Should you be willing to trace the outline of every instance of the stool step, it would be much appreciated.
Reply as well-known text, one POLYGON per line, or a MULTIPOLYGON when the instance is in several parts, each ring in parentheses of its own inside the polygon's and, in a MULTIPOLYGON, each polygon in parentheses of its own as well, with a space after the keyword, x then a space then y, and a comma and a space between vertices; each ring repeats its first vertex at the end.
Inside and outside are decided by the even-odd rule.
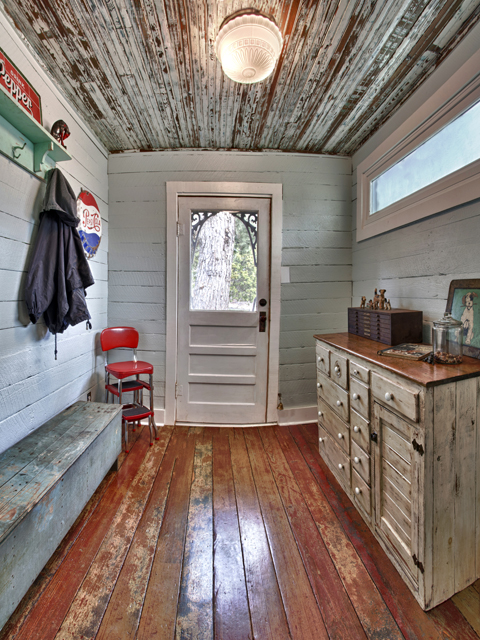
MULTIPOLYGON (((131 391, 140 390, 147 388, 146 384, 139 380, 134 380, 130 381, 127 381, 122 384, 122 393, 131 392, 131 391)), ((105 386, 105 389, 117 396, 119 396, 118 383, 110 384, 105 386)))
POLYGON ((144 406, 134 406, 136 407, 128 408, 123 410, 122 415, 123 419, 129 422, 134 422, 154 415, 153 411, 144 406))

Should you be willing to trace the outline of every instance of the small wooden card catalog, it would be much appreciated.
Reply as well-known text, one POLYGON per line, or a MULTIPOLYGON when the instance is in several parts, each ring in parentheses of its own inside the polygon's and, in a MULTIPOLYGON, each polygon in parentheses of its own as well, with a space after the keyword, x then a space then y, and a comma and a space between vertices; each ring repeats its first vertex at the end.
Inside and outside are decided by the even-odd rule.
POLYGON ((365 337, 385 344, 394 345, 406 342, 419 343, 423 342, 423 311, 397 309, 389 310, 372 310, 358 307, 348 309, 348 332, 357 335, 365 337))

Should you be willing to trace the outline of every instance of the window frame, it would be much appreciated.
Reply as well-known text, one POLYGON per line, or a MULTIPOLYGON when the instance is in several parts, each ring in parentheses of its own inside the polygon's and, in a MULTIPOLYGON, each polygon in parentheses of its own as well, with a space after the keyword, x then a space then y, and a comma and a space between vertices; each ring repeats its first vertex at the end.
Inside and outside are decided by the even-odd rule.
POLYGON ((357 166, 357 241, 361 241, 459 205, 480 197, 480 160, 475 161, 390 205, 370 215, 371 182, 376 178, 412 152, 436 133, 480 100, 480 51, 456 72, 446 83, 372 153, 357 166))

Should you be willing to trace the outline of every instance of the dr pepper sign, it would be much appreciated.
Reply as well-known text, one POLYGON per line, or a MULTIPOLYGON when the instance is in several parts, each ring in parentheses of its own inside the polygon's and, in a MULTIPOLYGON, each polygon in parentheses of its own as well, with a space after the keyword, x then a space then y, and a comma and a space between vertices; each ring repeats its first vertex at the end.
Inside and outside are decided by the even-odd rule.
POLYGON ((21 107, 31 115, 38 123, 42 124, 41 103, 40 97, 30 84, 4 52, 0 48, 0 84, 11 96, 17 103, 21 107))
POLYGON ((80 220, 78 227, 79 233, 85 253, 88 259, 96 255, 101 239, 102 233, 102 224, 98 206, 92 194, 86 191, 82 191, 77 198, 77 215, 80 220))

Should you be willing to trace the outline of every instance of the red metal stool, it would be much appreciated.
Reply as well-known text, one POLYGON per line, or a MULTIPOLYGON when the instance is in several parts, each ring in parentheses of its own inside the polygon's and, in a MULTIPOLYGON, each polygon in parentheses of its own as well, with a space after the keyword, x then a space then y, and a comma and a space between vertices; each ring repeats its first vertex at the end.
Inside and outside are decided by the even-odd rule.
POLYGON ((102 349, 105 353, 105 402, 109 402, 109 393, 118 398, 122 405, 122 394, 126 392, 133 392, 133 403, 123 405, 122 418, 125 424, 125 452, 128 453, 128 423, 138 424, 142 420, 148 417, 150 434, 150 446, 153 446, 153 437, 158 440, 158 434, 154 418, 153 397, 153 365, 144 361, 137 361, 136 351, 138 346, 139 338, 138 331, 131 327, 112 327, 103 330, 100 337, 102 349), (128 348, 133 350, 133 360, 107 364, 106 352, 118 348, 128 348), (143 406, 143 390, 149 391, 150 403, 150 408, 143 406), (150 376, 148 382, 140 379, 141 374, 150 376), (117 383, 110 383, 110 375, 117 379, 117 383), (135 380, 124 380, 135 375, 135 380))

